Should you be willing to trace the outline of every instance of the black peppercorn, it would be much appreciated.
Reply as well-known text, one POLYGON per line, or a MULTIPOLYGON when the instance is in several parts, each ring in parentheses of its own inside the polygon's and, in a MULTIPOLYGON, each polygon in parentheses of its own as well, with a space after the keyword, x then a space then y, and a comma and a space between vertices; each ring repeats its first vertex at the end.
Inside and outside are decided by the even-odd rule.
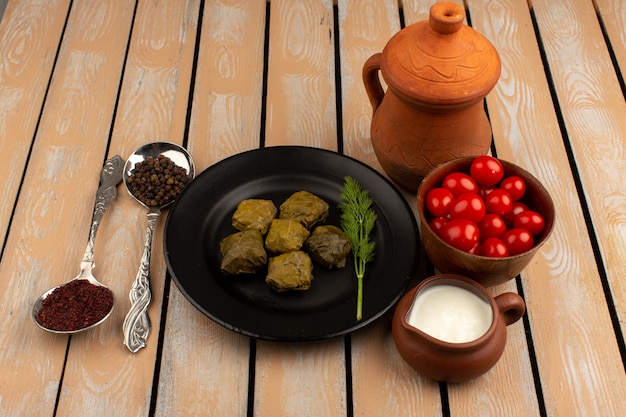
POLYGON ((191 178, 183 168, 178 166, 169 158, 163 155, 159 155, 156 159, 149 156, 143 161, 136 164, 130 175, 127 179, 127 184, 131 192, 138 200, 151 207, 162 206, 177 198, 191 178))

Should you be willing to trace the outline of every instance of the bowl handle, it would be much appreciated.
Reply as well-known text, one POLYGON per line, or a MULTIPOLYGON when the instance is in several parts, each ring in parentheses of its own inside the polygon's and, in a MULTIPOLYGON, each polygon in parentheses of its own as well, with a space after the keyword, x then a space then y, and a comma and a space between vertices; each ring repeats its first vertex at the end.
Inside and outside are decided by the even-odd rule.
POLYGON ((523 299, 518 294, 510 292, 506 292, 495 297, 495 300, 507 326, 517 322, 521 318, 525 311, 525 304, 523 299))

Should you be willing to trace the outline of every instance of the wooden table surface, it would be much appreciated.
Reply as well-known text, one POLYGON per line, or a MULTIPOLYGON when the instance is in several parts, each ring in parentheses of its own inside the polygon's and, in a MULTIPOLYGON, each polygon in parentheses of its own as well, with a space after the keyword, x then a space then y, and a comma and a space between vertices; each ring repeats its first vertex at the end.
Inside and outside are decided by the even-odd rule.
POLYGON ((70 337, 41 331, 30 319, 32 302, 40 293, 76 275, 88 236, 99 170, 106 159, 117 154, 126 157, 138 146, 152 141, 171 141, 189 148, 199 172, 230 155, 264 146, 295 144, 339 151, 380 169, 370 143, 371 109, 361 79, 362 64, 404 26, 427 18, 432 0, 242 0, 130 1, 118 0, 9 0, 0 28, 0 175, 2 179, 0 215, 0 416, 22 416, 610 416, 626 416, 626 154, 626 89, 623 73, 626 62, 626 2, 619 0, 465 0, 468 23, 492 41, 502 58, 502 77, 486 100, 497 156, 520 165, 538 177, 553 195, 558 218, 551 238, 517 279, 490 289, 492 293, 519 292, 528 304, 525 317, 508 328, 508 341, 502 358, 490 372, 465 384, 441 384, 416 374, 397 354, 387 316, 348 336, 305 345, 254 340, 214 323, 187 302, 166 271, 162 240, 165 215, 158 222, 153 245, 151 319, 154 327, 146 348, 132 355, 122 343, 122 321, 129 308, 128 292, 138 266, 145 236, 146 211, 122 190, 105 215, 95 244, 96 276, 113 290, 118 304, 112 317, 99 328, 70 337))

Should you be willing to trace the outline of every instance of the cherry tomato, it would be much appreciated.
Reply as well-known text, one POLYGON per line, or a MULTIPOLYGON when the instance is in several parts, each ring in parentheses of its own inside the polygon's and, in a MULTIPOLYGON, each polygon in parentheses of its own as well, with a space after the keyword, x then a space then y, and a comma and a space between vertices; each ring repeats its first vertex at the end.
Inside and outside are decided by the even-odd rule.
POLYGON ((484 241, 481 246, 479 254, 483 256, 494 257, 505 257, 509 256, 509 252, 507 247, 503 241, 499 239, 494 237, 490 237, 484 241))
POLYGON ((442 228, 440 237, 447 243, 456 248, 466 252, 472 249, 476 244, 478 240, 479 232, 477 225, 469 220, 465 219, 454 219, 456 220, 451 220, 442 228))
POLYGON ((474 255, 480 255, 480 250, 481 246, 480 242, 476 242, 476 244, 468 251, 467 252, 474 255))
POLYGON ((491 192, 498 188, 497 186, 487 186, 479 185, 478 195, 484 200, 491 192))
POLYGON ((480 236, 480 240, 484 241, 489 238, 497 238, 501 236, 507 230, 507 226, 502 218, 496 214, 488 213, 483 218, 478 224, 480 236))
POLYGON ((435 232, 435 234, 439 235, 441 234, 441 230, 449 220, 449 219, 445 217, 440 216, 432 219, 429 223, 430 228, 435 232))
POLYGON ((525 204, 518 201, 514 201, 513 204, 512 210, 503 216, 503 218, 508 227, 513 227, 514 219, 515 216, 523 211, 529 210, 528 206, 525 205, 525 204))
POLYGON ((523 196, 526 189, 526 185, 524 181, 521 177, 517 176, 510 176, 505 178, 500 185, 500 188, 507 191, 513 200, 516 201, 520 200, 523 196))
POLYGON ((491 156, 483 155, 484 156, 479 156, 474 159, 470 167, 470 175, 478 184, 487 186, 496 184, 502 180, 504 173, 503 167, 499 160, 491 156))
POLYGON ((485 205, 482 199, 477 194, 469 193, 464 193, 453 200, 452 204, 450 205, 449 214, 450 219, 466 219, 476 223, 480 222, 486 213, 485 205))
POLYGON ((509 230, 503 234, 501 239, 507 247, 510 255, 515 255, 523 253, 531 249, 534 245, 534 241, 532 235, 526 229, 518 228, 514 228, 509 230))
POLYGON ((487 212, 504 216, 513 209, 513 201, 511 197, 508 192, 502 189, 497 189, 492 192, 487 196, 485 200, 485 204, 487 212))
POLYGON ((464 173, 458 172, 454 172, 449 174, 445 177, 443 182, 442 187, 449 190, 455 197, 457 197, 467 192, 476 193, 478 192, 478 186, 474 179, 468 175, 464 173))
POLYGON ((513 223, 514 228, 522 228, 528 230, 534 237, 541 233, 545 225, 545 221, 543 217, 538 213, 534 211, 530 210, 525 210, 514 216, 513 223))
POLYGON ((450 191, 444 188, 433 188, 427 193, 425 201, 426 206, 429 212, 434 216, 446 216, 448 213, 450 205, 453 201, 454 197, 450 191))

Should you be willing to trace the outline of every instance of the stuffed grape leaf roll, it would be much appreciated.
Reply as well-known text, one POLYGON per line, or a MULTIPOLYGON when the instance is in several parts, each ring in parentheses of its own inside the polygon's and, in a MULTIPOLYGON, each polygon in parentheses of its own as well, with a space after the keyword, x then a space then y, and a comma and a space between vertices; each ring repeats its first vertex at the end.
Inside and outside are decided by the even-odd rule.
POLYGON ((338 227, 331 225, 323 225, 316 227, 306 242, 305 246, 307 252, 313 260, 322 266, 328 269, 345 267, 347 257, 351 251, 352 245, 350 238, 338 227))
POLYGON ((322 199, 307 191, 299 191, 294 193, 280 205, 280 213, 279 218, 284 219, 293 219, 299 221, 308 229, 317 223, 325 221, 329 213, 329 205, 322 199))
POLYGON ((272 288, 277 291, 302 290, 306 290, 310 288, 313 277, 312 273, 313 267, 311 258, 304 251, 293 251, 276 256, 269 259, 268 270, 268 274, 266 278, 266 283, 272 288))
POLYGON ((271 221, 265 241, 265 246, 266 250, 274 254, 284 253, 299 250, 311 233, 298 221, 291 219, 275 219, 271 221))
POLYGON ((233 275, 237 274, 252 273, 256 272, 267 263, 267 254, 263 244, 263 238, 260 231, 255 229, 236 232, 226 237, 220 242, 220 250, 223 256, 221 264, 221 272, 233 275))
POLYGON ((232 225, 235 229, 240 230, 257 229, 264 235, 267 233, 270 223, 276 216, 278 210, 271 200, 257 199, 246 199, 239 203, 232 217, 232 225))

